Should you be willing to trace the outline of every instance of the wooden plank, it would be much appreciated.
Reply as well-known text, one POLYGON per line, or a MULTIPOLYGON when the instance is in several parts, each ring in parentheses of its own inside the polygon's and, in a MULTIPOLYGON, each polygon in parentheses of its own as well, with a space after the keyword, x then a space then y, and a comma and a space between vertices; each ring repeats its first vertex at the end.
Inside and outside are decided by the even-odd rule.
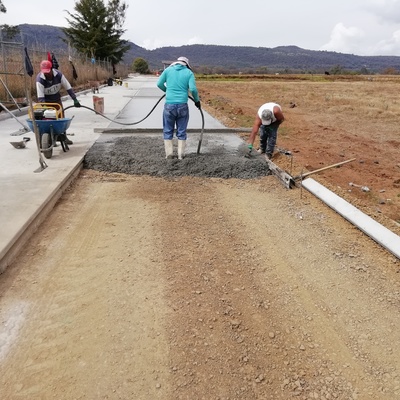
POLYGON ((280 168, 274 163, 266 157, 265 158, 266 160, 270 169, 271 173, 277 177, 285 187, 289 189, 295 187, 295 182, 293 179, 291 175, 284 171, 280 168))

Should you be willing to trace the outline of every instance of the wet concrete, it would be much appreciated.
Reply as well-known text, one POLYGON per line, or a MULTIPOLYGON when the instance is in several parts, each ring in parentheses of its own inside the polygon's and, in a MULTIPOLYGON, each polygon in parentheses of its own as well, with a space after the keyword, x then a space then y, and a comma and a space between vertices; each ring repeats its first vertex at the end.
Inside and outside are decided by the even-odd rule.
MULTIPOLYGON (((104 134, 91 148, 85 156, 84 164, 85 168, 108 172, 167 177, 190 176, 224 178, 252 179, 270 174, 266 161, 261 157, 246 158, 247 147, 239 137, 234 134, 204 135, 201 143, 200 154, 197 154, 200 135, 193 134, 188 138, 186 156, 183 160, 173 159, 166 161, 162 134, 138 134, 118 136, 118 134, 104 134)), ((178 146, 174 140, 174 150, 176 155, 178 146)))
MULTIPOLYGON (((124 96, 129 99, 124 107, 87 153, 84 162, 84 167, 101 171, 167 177, 188 176, 249 179, 269 175, 268 165, 263 157, 248 159, 243 156, 249 151, 242 139, 235 133, 230 132, 226 127, 203 110, 199 113, 192 101, 188 102, 190 115, 188 129, 186 156, 184 160, 173 159, 165 160, 164 143, 162 133, 162 117, 164 101, 158 102, 164 93, 156 87, 157 78, 136 76, 125 83, 124 96), (203 132, 200 154, 197 153, 201 132, 203 132)), ((177 143, 175 139, 175 155, 177 152, 177 143)))

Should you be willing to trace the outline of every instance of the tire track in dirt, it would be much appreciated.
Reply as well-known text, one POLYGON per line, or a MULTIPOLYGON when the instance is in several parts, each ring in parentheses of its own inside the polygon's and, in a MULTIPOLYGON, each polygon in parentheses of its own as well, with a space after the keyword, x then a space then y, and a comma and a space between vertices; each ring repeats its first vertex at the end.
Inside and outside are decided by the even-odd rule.
POLYGON ((0 279, 2 335, 10 306, 23 299, 26 303, 23 322, 19 325, 0 368, 2 395, 11 399, 37 398, 78 399, 242 399, 342 399, 392 399, 400 394, 399 359, 393 345, 400 340, 398 331, 400 295, 397 260, 307 193, 283 188, 273 176, 251 180, 231 180, 183 177, 166 179, 84 171, 78 181, 66 194, 29 244, 26 251, 0 279))
POLYGON ((131 197, 136 185, 142 186, 142 180, 132 182, 128 185, 120 178, 92 178, 88 173, 63 199, 29 245, 34 248, 39 241, 47 249, 37 257, 24 256, 14 271, 8 274, 29 275, 23 279, 25 286, 17 285, 12 290, 31 301, 32 307, 9 356, 1 368, 2 397, 11 399, 42 398, 70 399, 130 398, 165 398, 168 390, 168 380, 163 378, 168 350, 161 324, 164 311, 162 300, 162 276, 157 243, 156 221, 158 208, 131 197), (34 265, 34 272, 28 270, 34 265))
MULTIPOLYGON (((389 348, 391 342, 399 339, 391 324, 382 324, 385 334, 390 327, 390 338, 383 340, 380 328, 374 332, 374 321, 366 315, 389 317, 395 310, 375 306, 357 273, 374 265, 365 254, 371 246, 385 257, 385 253, 357 230, 338 218, 338 228, 332 218, 333 212, 323 207, 317 212, 308 206, 310 199, 298 202, 298 192, 286 192, 268 178, 259 181, 233 183, 183 179, 172 186, 162 184, 161 191, 169 197, 166 201, 171 212, 164 222, 165 242, 169 237, 178 239, 171 247, 165 247, 163 253, 170 276, 168 293, 172 308, 171 367, 175 377, 173 387, 177 398, 287 399, 292 396, 319 396, 314 398, 353 398, 375 399, 378 392, 380 397, 390 399, 397 386, 386 381, 388 371, 398 370, 398 358, 389 348)), ((375 290, 380 278, 375 278, 370 290, 375 290)), ((386 256, 389 266, 393 258, 386 256)))
POLYGON ((283 199, 280 191, 269 187, 272 191, 273 205, 269 202, 264 187, 257 191, 233 190, 220 191, 232 211, 239 213, 248 226, 252 226, 253 244, 265 260, 265 272, 258 275, 264 287, 277 289, 273 296, 278 305, 275 316, 280 326, 289 360, 282 360, 292 366, 286 372, 285 383, 294 370, 305 372, 303 389, 325 396, 321 391, 320 379, 333 383, 327 386, 329 395, 338 394, 346 399, 351 397, 390 399, 398 389, 397 379, 393 384, 388 381, 388 376, 398 377, 399 359, 391 345, 400 339, 393 317, 399 297, 396 260, 355 228, 318 202, 307 193, 303 195, 303 201, 299 201, 298 192, 290 190, 283 199), (264 223, 250 224, 257 219, 257 209, 261 208, 265 214, 264 223), (279 278, 279 284, 270 286, 270 274, 279 278), (296 344, 303 351, 291 353, 290 349, 296 344), (375 251, 380 255, 378 269, 375 251), (382 287, 382 280, 388 281, 388 287, 382 287), (382 295, 380 301, 375 297, 378 292, 382 295), (390 285, 389 275, 395 286, 390 285), (275 212, 278 207, 282 212, 275 212), (266 248, 266 243, 273 244, 266 248))

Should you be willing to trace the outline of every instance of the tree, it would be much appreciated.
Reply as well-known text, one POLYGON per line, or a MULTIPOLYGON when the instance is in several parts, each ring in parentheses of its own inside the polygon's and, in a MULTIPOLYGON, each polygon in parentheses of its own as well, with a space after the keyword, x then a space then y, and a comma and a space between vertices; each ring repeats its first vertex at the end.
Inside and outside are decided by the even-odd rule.
POLYGON ((70 18, 66 18, 70 27, 62 29, 66 36, 71 46, 81 53, 91 58, 98 59, 109 59, 113 65, 118 64, 122 59, 125 53, 129 50, 130 46, 126 40, 120 39, 125 31, 122 27, 125 21, 125 15, 128 5, 122 0, 109 0, 106 6, 103 0, 81 0, 76 2, 74 8, 76 12, 73 14, 67 11, 70 18))
POLYGON ((1 29, 7 39, 11 39, 15 38, 19 33, 20 35, 20 28, 17 26, 10 26, 6 24, 0 26, 1 29))
POLYGON ((133 71, 142 74, 146 74, 150 73, 149 66, 147 62, 147 61, 142 58, 138 57, 140 58, 136 58, 133 63, 133 71))
POLYGON ((332 67, 330 71, 332 75, 340 75, 344 73, 342 66, 338 64, 333 67, 332 67))
MULTIPOLYGON (((20 34, 20 30, 18 26, 12 26, 5 24, 4 25, 0 25, 0 28, 5 35, 7 39, 13 39, 18 34, 20 34)), ((7 10, 1 0, 0 1, 0 12, 5 13, 7 12, 7 10)))
POLYGON ((386 68, 382 71, 383 76, 384 75, 397 75, 399 74, 398 70, 397 70, 393 67, 388 67, 386 68))

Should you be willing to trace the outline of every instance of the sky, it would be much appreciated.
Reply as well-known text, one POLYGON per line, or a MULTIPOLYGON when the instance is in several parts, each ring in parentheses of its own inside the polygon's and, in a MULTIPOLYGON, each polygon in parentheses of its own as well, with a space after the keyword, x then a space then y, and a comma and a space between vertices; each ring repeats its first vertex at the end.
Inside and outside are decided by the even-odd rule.
MULTIPOLYGON (((282 0, 278 1, 258 0, 197 0, 160 0, 140 1, 124 0, 128 5, 124 27, 126 31, 123 38, 149 50, 161 47, 197 44, 260 47, 273 48, 279 46, 296 46, 310 50, 324 50, 365 56, 378 55, 389 55, 400 56, 400 0, 282 0)), ((6 14, 0 13, 0 25, 37 24, 67 27, 68 10, 73 15, 76 1, 72 0, 51 1, 39 7, 35 0, 1 0, 7 9, 6 14)), ((106 5, 109 0, 103 0, 106 5)))

